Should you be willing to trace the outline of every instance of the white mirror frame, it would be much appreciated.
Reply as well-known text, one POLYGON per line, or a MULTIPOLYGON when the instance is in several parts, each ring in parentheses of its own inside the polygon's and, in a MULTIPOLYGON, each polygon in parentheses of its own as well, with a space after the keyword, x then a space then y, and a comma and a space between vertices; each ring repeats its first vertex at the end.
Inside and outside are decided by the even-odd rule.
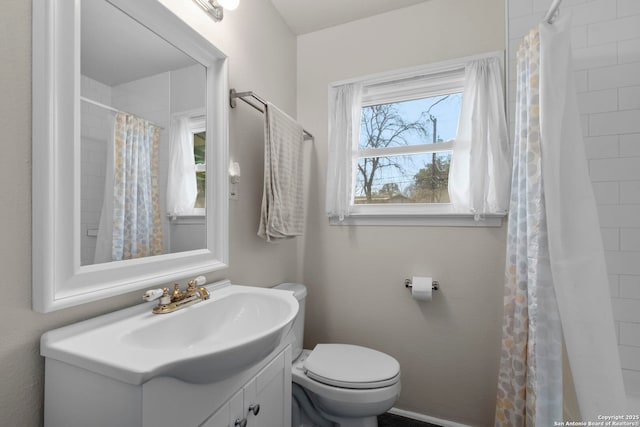
POLYGON ((156 0, 107 0, 112 4, 205 66, 207 70, 207 146, 206 249, 84 266, 80 264, 80 0, 33 0, 32 169, 32 257, 33 309, 40 312, 48 312, 190 277, 228 267, 228 131, 228 89, 226 56, 207 40, 156 0))

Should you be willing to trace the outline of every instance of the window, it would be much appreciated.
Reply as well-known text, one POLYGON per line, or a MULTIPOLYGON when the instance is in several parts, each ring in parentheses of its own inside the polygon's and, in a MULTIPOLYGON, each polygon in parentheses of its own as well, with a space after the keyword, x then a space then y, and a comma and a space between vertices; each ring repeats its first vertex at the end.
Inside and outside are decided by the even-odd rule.
POLYGON ((193 212, 194 215, 205 215, 205 211, 206 201, 205 197, 206 193, 206 121, 204 116, 196 116, 189 119, 189 129, 190 137, 193 142, 193 151, 194 155, 197 190, 197 194, 193 212))
POLYGON ((327 182, 327 212, 333 225, 500 225, 508 204, 508 189, 511 169, 504 105, 500 52, 361 78, 332 84, 330 88, 330 128, 327 182))
MULTIPOLYGON (((453 145, 458 125, 464 87, 464 66, 461 62, 457 67, 444 71, 424 71, 417 76, 393 75, 363 86, 358 150, 353 161, 356 169, 353 195, 352 218, 346 223, 353 223, 354 218, 384 218, 383 223, 387 223, 391 215, 397 217, 439 215, 451 213, 448 189, 449 169, 453 154, 453 145)), ((405 219, 401 219, 401 224, 406 224, 405 219)))
POLYGON ((452 141, 455 136, 463 93, 456 87, 455 92, 403 101, 362 106, 361 126, 354 196, 354 204, 437 203, 449 203, 448 186, 448 177, 452 154, 452 141))
POLYGON ((166 199, 167 214, 174 220, 179 217, 204 216, 206 204, 206 117, 200 113, 176 113, 172 119, 169 147, 169 160, 166 199))
POLYGON ((407 223, 406 217, 411 216, 413 221, 422 217, 452 213, 448 192, 449 168, 453 154, 453 141, 456 136, 464 86, 464 63, 447 70, 424 70, 417 75, 392 74, 371 84, 364 84, 362 95, 362 110, 357 155, 353 162, 356 168, 356 173, 353 195, 352 217, 347 223, 366 217, 369 224, 372 218, 387 224, 394 216, 402 226, 407 223))

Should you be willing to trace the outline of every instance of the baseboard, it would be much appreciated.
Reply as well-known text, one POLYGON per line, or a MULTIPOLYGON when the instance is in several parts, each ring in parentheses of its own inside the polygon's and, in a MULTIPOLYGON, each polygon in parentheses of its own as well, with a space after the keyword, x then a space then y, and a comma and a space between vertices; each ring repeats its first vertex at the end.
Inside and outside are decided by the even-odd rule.
POLYGON ((400 409, 393 407, 388 412, 393 414, 412 419, 426 422, 444 427, 473 427, 468 425, 455 422, 413 412, 400 409))

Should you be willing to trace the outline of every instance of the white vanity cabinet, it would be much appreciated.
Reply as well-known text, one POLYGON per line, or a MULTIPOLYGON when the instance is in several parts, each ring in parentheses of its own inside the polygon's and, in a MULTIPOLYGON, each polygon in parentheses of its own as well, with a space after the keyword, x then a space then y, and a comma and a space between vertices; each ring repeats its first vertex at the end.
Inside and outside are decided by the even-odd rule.
POLYGON ((235 419, 246 420, 249 427, 286 427, 290 426, 291 394, 292 335, 288 333, 300 306, 290 291, 232 285, 227 281, 206 285, 210 298, 169 314, 155 315, 151 310, 153 303, 146 303, 46 332, 41 338, 41 353, 45 358, 45 427, 199 427, 204 425, 234 427, 235 419), (260 404, 260 411, 252 409, 254 404, 260 404))
POLYGON ((291 427, 291 351, 285 351, 275 358, 237 392, 201 426, 205 427, 291 427))
POLYGON ((229 377, 213 383, 201 384, 188 383, 169 377, 158 377, 138 386, 130 385, 76 366, 47 358, 45 373, 45 427, 235 427, 235 421, 246 419, 246 427, 291 427, 291 345, 283 343, 259 362, 229 377), (252 405, 260 405, 255 414, 252 405))

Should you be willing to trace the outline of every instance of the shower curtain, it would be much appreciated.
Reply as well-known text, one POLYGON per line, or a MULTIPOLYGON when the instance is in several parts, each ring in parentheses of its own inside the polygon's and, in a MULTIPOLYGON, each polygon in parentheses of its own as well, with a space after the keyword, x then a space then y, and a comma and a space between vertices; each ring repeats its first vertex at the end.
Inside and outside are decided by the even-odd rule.
POLYGON ((567 18, 561 18, 552 24, 542 23, 524 38, 518 53, 513 176, 508 231, 502 347, 496 405, 495 426, 549 426, 562 420, 562 341, 564 337, 581 414, 583 421, 598 421, 598 415, 624 413, 625 397, 609 294, 609 288, 597 214, 588 172, 572 76, 570 34, 567 18))
POLYGON ((158 184, 158 152, 160 129, 148 121, 126 113, 116 113, 113 134, 113 146, 109 154, 104 200, 99 228, 96 252, 96 263, 129 259, 162 254, 163 250, 161 217, 158 184))
POLYGON ((496 418, 496 426, 546 426, 562 419, 562 369, 560 324, 550 270, 543 186, 542 182, 539 104, 539 33, 533 30, 524 40, 518 52, 514 153, 511 198, 508 228, 503 333, 501 363, 499 378, 496 418))

